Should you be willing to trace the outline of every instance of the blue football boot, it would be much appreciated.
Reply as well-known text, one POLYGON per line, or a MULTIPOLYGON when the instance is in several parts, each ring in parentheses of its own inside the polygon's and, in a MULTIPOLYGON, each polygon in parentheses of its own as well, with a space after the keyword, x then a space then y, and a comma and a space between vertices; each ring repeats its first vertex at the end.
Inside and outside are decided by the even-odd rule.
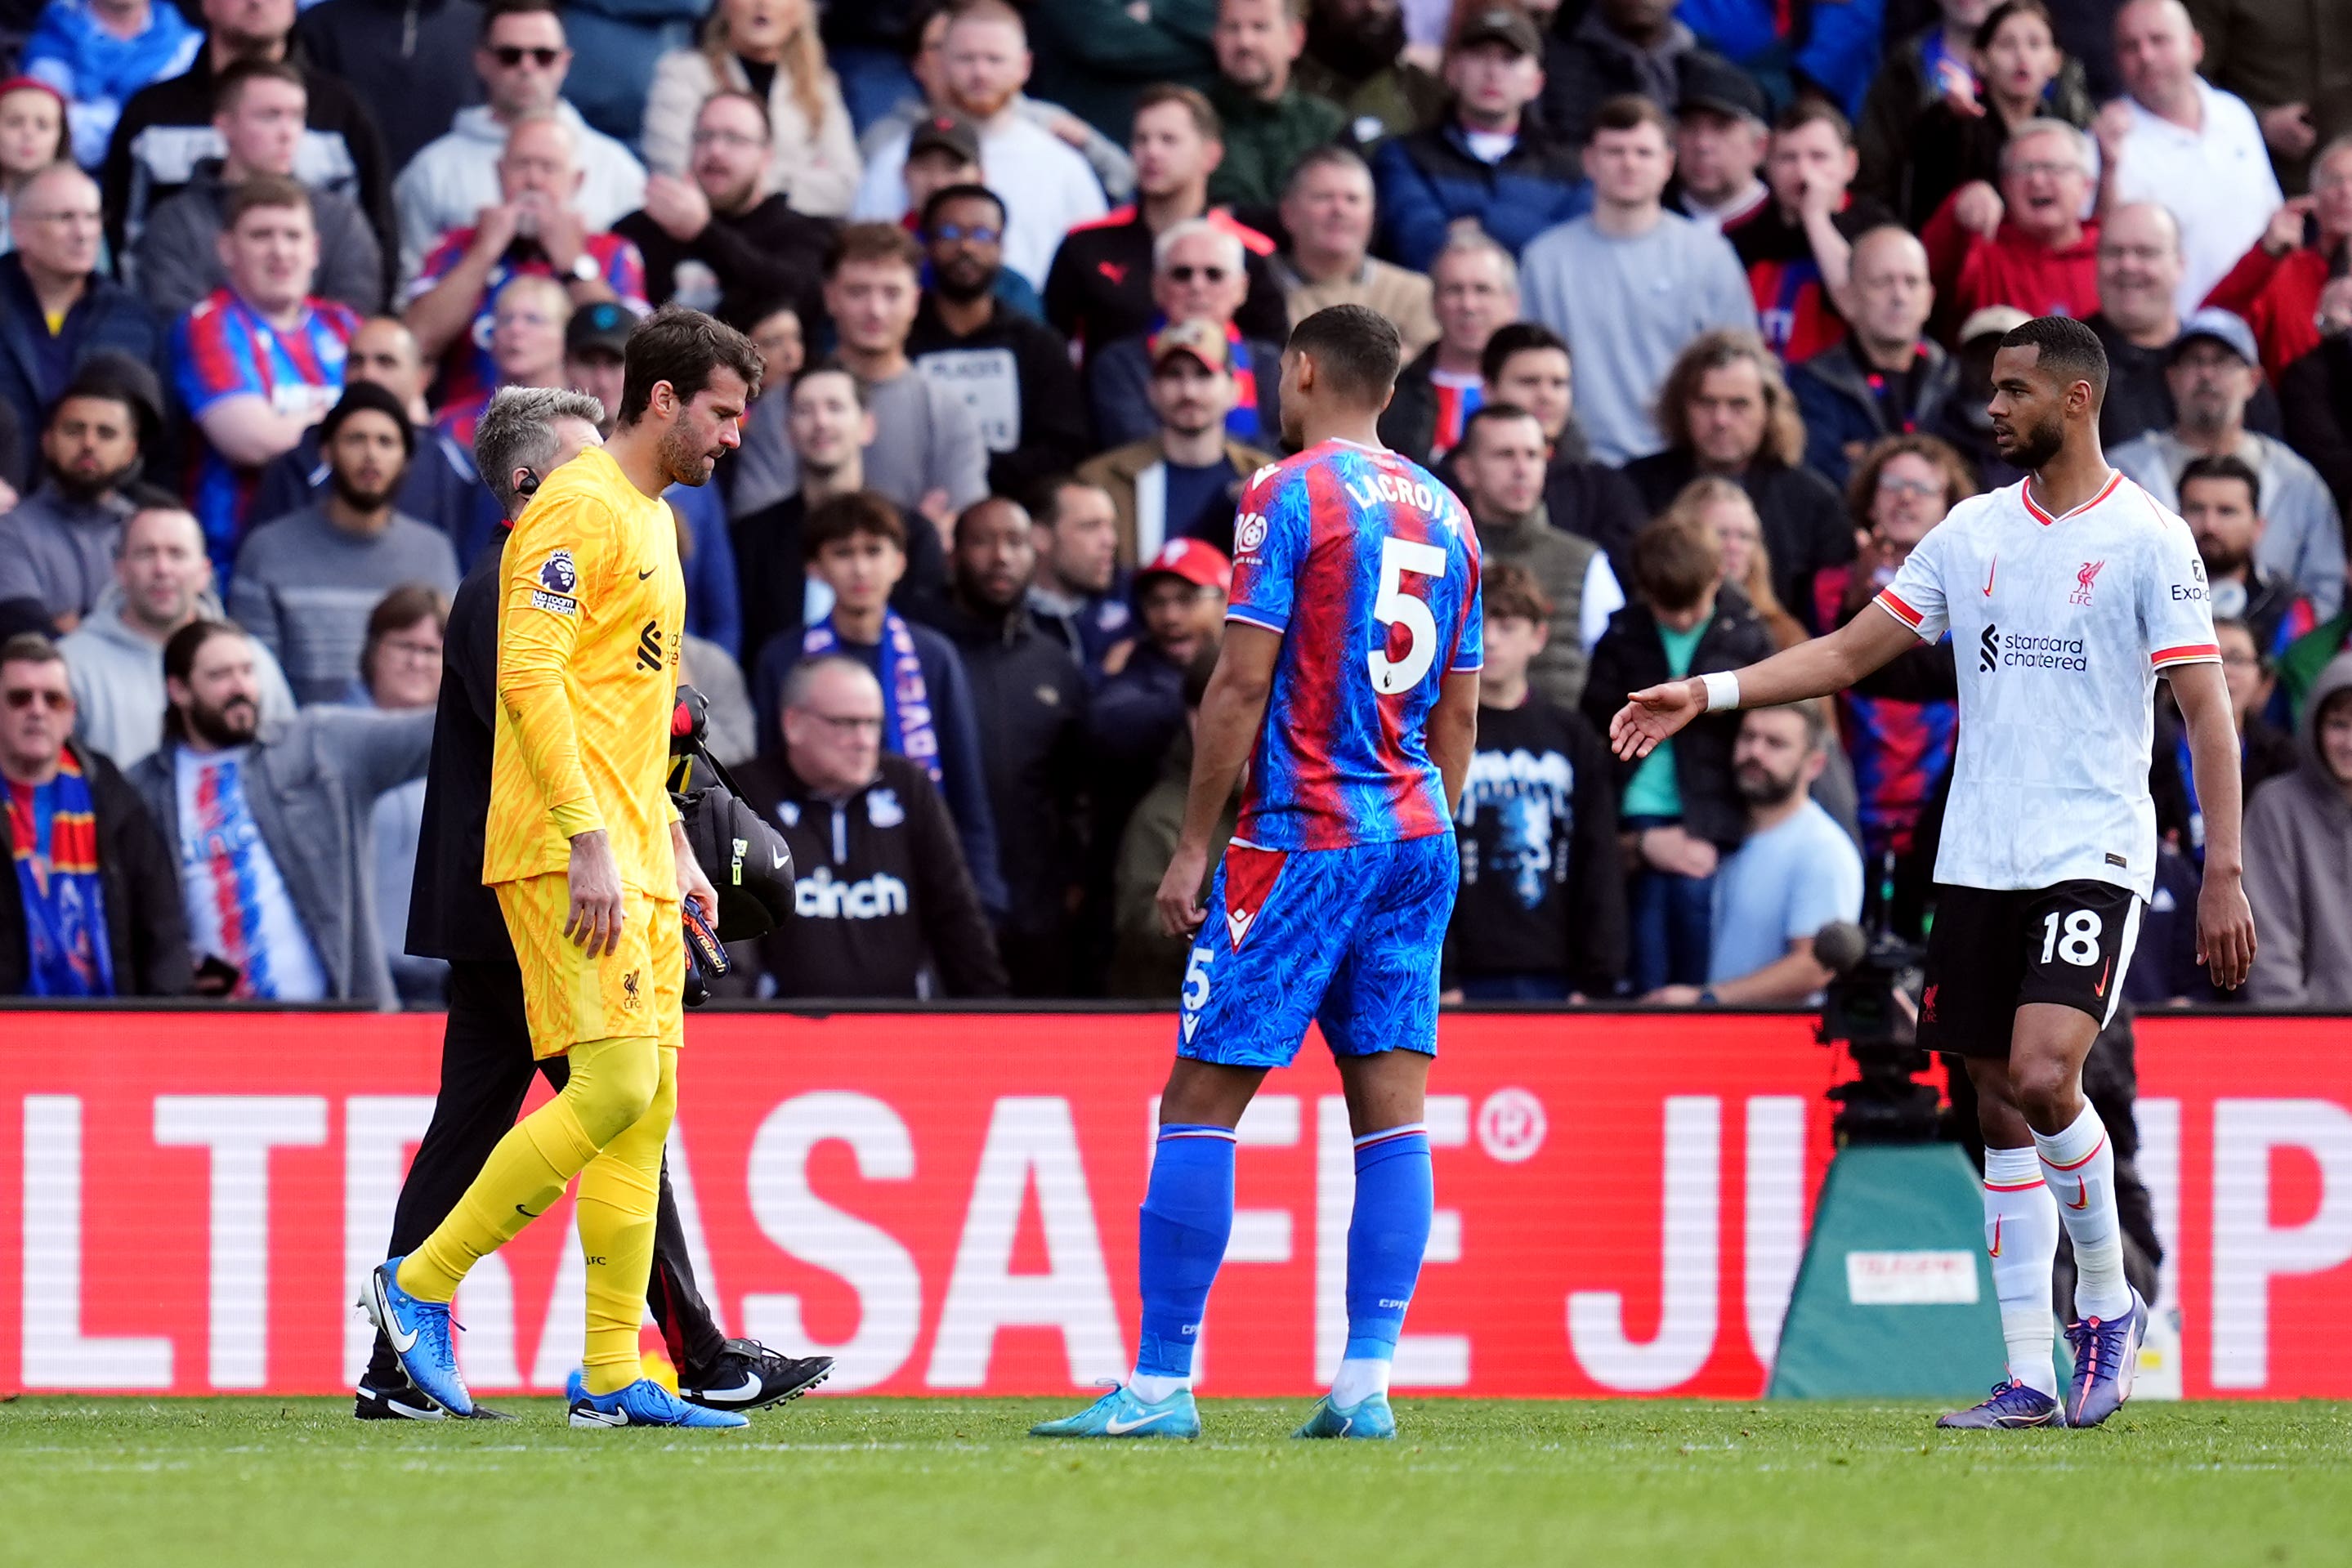
POLYGON ((2066 1333, 2074 1364, 2065 1416, 2067 1426, 2077 1427, 2097 1427, 2111 1416, 2131 1396, 2138 1355, 2147 1330, 2148 1309, 2137 1291, 2132 1290, 2130 1310, 2122 1317, 2107 1321, 2094 1317, 2067 1326, 2066 1333))
POLYGON ((456 1360, 449 1305, 418 1300, 397 1286, 397 1271, 404 1259, 393 1258, 374 1268, 358 1304, 386 1338, 415 1388, 438 1406, 459 1416, 471 1416, 475 1406, 456 1360))
POLYGON ((1189 1389, 1181 1389, 1163 1402, 1145 1403, 1122 1384, 1081 1412, 1065 1418, 1040 1423, 1030 1429, 1030 1436, 1042 1437, 1180 1438, 1197 1438, 1201 1430, 1196 1405, 1189 1389))
POLYGON ((1360 1440, 1392 1440, 1397 1437, 1393 1414, 1385 1393, 1370 1393, 1355 1405, 1343 1409, 1335 1406, 1328 1394, 1318 1402, 1307 1421, 1292 1436, 1297 1439, 1340 1438, 1360 1440))
POLYGON ((2065 1424, 2060 1417, 2060 1406, 2054 1397, 2011 1380, 1994 1385, 1990 1396, 1970 1409, 1946 1413, 1937 1418, 1936 1427, 1947 1429, 2018 1429, 2065 1424))
POLYGON ((708 1429, 747 1427, 749 1417, 733 1412, 708 1409, 687 1403, 650 1378, 643 1378, 611 1395, 594 1396, 586 1393, 583 1370, 574 1368, 567 1380, 570 1427, 586 1429, 630 1427, 664 1427, 708 1429))

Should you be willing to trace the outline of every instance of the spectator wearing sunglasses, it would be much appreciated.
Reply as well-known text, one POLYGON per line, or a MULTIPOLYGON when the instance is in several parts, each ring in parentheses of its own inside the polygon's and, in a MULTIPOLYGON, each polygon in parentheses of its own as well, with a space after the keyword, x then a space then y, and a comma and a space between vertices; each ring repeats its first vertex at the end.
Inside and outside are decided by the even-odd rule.
POLYGON ((112 762, 71 738, 77 713, 67 664, 56 647, 38 633, 24 633, 0 643, 0 854, 9 868, 6 888, 0 890, 0 996, 94 998, 140 995, 180 995, 188 989, 191 962, 173 861, 149 810, 112 762))
POLYGON ((707 99, 694 119, 686 173, 648 175, 643 208, 614 224, 614 232, 636 246, 644 260, 647 298, 656 305, 674 301, 716 314, 722 304, 780 298, 813 306, 818 294, 823 259, 835 225, 798 212, 772 186, 775 148, 768 105, 749 90, 728 89, 707 99))
MULTIPOLYGON (((1238 442, 1271 447, 1279 431, 1280 344, 1245 336, 1234 321, 1249 290, 1244 244, 1229 227, 1206 218, 1183 221, 1160 233, 1154 245, 1153 298, 1160 316, 1152 331, 1170 322, 1206 320, 1227 336, 1234 399, 1225 417, 1225 432, 1238 442)), ((1104 346, 1092 359, 1088 371, 1088 390, 1099 444, 1108 448, 1153 438, 1161 424, 1150 398, 1153 366, 1145 332, 1104 346)))
POLYGON ((487 91, 488 102, 458 111, 449 131, 426 145, 401 172, 395 187, 403 277, 414 277, 445 233, 475 225, 483 211, 502 202, 499 165, 512 128, 520 118, 552 113, 570 131, 581 182, 574 205, 589 231, 601 231, 645 204, 646 171, 624 145, 591 127, 561 94, 573 57, 554 0, 497 0, 488 7, 472 63, 487 91))
POLYGON ((1004 307, 994 288, 1003 269, 1003 204, 982 185, 957 185, 937 192, 924 206, 920 235, 930 274, 907 341, 907 351, 923 376, 960 396, 972 412, 989 452, 988 484, 994 496, 1024 495, 1048 476, 1066 471, 1095 450, 1087 410, 1065 338, 1049 326, 1004 307))

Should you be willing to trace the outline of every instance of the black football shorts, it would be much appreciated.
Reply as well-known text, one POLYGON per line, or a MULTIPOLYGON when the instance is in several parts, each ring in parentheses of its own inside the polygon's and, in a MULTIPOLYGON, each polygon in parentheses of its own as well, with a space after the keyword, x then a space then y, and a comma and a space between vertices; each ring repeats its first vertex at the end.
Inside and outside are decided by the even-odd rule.
POLYGON ((2006 1059, 2010 1053, 2015 1012, 2025 1003, 2052 1003, 2077 1009, 2105 1026, 2115 1014, 2139 929, 2142 903, 2132 890, 2095 880, 2075 880, 2043 889, 1990 890, 1939 883, 1927 952, 1918 1042, 1923 1048, 1970 1057, 2006 1059))

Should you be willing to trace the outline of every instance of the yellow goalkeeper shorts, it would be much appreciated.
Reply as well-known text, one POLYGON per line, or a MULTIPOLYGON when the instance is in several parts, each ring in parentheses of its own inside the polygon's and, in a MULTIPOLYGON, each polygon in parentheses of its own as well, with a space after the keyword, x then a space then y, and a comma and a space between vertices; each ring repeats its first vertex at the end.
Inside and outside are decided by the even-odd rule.
POLYGON ((497 884, 494 889, 518 956, 534 1059, 562 1055, 581 1041, 626 1037, 655 1037, 666 1045, 682 1046, 684 959, 679 904, 625 892, 618 947, 592 959, 563 930, 571 908, 568 878, 559 873, 497 884))

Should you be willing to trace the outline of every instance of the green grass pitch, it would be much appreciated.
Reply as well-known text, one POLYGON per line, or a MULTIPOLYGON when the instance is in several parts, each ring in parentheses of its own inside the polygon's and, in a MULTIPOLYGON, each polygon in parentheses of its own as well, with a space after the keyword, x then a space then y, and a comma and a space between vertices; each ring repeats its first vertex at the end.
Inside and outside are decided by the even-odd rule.
POLYGON ((222 1399, 186 1401, 28 1397, 0 1406, 0 1562, 15 1564, 236 1564, 240 1568, 596 1564, 2098 1564, 2342 1563, 2352 1559, 2352 1406, 2338 1403, 2137 1405, 2093 1433, 1937 1434, 1925 1406, 1400 1401, 1402 1440, 1393 1445, 1289 1442, 1305 1402, 1206 1401, 1201 1442, 1049 1443, 1025 1439, 1025 1425, 1083 1401, 816 1399, 760 1416, 745 1433, 571 1432, 555 1401, 509 1401, 510 1423, 357 1424, 346 1400, 222 1399))

